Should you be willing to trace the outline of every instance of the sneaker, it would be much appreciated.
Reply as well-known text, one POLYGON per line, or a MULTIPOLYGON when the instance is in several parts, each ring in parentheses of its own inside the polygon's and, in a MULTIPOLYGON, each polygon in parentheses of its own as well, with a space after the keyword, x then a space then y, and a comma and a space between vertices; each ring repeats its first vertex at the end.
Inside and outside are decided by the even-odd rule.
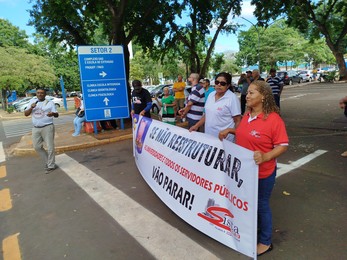
POLYGON ((48 168, 45 170, 45 174, 49 174, 50 173, 59 167, 55 166, 52 168, 48 168))
POLYGON ((80 134, 72 134, 72 136, 77 137, 75 136, 80 136, 80 134))
POLYGON ((346 157, 347 157, 347 151, 346 151, 342 153, 341 156, 346 157))

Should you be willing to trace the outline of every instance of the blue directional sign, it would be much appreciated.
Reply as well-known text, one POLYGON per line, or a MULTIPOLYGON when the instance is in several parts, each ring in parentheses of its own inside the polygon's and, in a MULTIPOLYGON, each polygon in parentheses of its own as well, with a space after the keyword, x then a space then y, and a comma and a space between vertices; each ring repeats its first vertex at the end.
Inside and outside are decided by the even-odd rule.
POLYGON ((82 88, 86 119, 88 121, 94 121, 124 118, 129 118, 129 112, 127 86, 124 62, 124 57, 123 46, 116 46, 78 46, 78 56, 82 88))

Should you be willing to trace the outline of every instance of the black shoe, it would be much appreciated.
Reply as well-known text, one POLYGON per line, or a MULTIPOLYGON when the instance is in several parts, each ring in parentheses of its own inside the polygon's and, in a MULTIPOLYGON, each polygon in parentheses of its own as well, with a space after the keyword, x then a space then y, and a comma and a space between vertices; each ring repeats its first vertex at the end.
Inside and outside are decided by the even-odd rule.
POLYGON ((269 248, 265 251, 259 254, 256 255, 259 256, 264 255, 264 254, 269 252, 273 250, 273 244, 271 243, 269 248))
POLYGON ((55 166, 52 168, 48 168, 45 170, 45 174, 49 174, 50 173, 59 167, 55 166))

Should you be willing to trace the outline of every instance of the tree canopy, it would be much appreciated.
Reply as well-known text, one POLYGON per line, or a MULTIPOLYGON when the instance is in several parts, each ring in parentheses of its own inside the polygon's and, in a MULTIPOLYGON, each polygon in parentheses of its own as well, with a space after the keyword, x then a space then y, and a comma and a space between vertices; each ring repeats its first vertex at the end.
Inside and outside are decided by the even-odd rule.
POLYGON ((325 43, 322 39, 311 41, 306 40, 302 34, 297 29, 287 26, 284 19, 282 19, 275 22, 268 27, 258 27, 257 29, 260 33, 260 45, 258 51, 258 45, 257 32, 253 26, 247 31, 241 31, 238 39, 240 47, 240 51, 237 55, 237 61, 240 66, 246 65, 247 66, 255 64, 260 57, 261 68, 269 70, 272 67, 276 67, 278 62, 285 64, 289 61, 297 65, 304 63, 312 64, 316 67, 321 63, 334 63, 332 53, 325 43))
POLYGON ((204 76, 207 74, 207 70, 210 64, 210 60, 212 57, 216 41, 220 33, 228 33, 235 32, 237 28, 237 24, 233 23, 232 20, 235 16, 240 14, 242 1, 240 0, 207 0, 203 1, 193 0, 188 0, 184 1, 178 1, 176 20, 169 20, 170 28, 169 32, 163 39, 158 46, 162 55, 167 55, 169 50, 177 56, 182 58, 184 62, 190 65, 189 72, 197 72, 204 76), (210 34, 214 35, 210 39, 206 36, 210 34), (184 15, 188 18, 183 20, 182 17, 184 15))
POLYGON ((28 42, 28 38, 24 31, 21 30, 17 27, 12 25, 9 21, 0 18, 0 88, 5 106, 2 107, 6 110, 6 93, 12 90, 15 90, 22 94, 29 88, 40 86, 46 86, 44 87, 52 86, 57 79, 55 75, 49 59, 40 55, 36 54, 34 46, 28 42))
MULTIPOLYGON (((223 32, 228 33, 236 31, 236 25, 231 23, 228 18, 240 14, 242 0, 208 0, 204 1, 192 0, 174 0, 170 1, 152 0, 137 1, 121 0, 116 1, 102 0, 89 1, 85 0, 36 0, 30 13, 31 17, 30 24, 35 26, 36 30, 57 43, 62 42, 71 46, 80 45, 90 45, 96 43, 94 32, 98 28, 102 28, 103 35, 109 44, 120 44, 126 47, 132 40, 144 48, 144 52, 158 50, 162 56, 171 54, 181 58, 190 66, 190 71, 206 73, 218 35, 223 32), (213 31, 214 35, 209 41, 206 36, 213 31), (189 19, 186 23, 183 16, 189 19)), ((126 71, 129 76, 128 48, 125 48, 126 71)))
POLYGON ((24 30, 20 30, 19 27, 17 27, 11 24, 8 20, 2 19, 0 17, 0 47, 4 47, 13 46, 24 48, 28 48, 29 45, 28 38, 24 30))
POLYGON ((74 48, 77 45, 91 45, 97 43, 94 34, 97 28, 102 28, 103 35, 109 44, 124 45, 127 75, 129 75, 129 52, 127 47, 130 42, 135 39, 141 44, 148 46, 153 46, 155 37, 166 33, 165 25, 168 19, 173 19, 169 12, 170 8, 166 8, 166 1, 153 0, 135 1, 121 0, 117 1, 101 0, 90 1, 86 0, 62 0, 58 1, 54 0, 36 0, 30 13, 31 17, 30 24, 34 26, 38 32, 49 38, 55 43, 64 43, 74 48))
POLYGON ((252 4, 256 6, 255 14, 258 19, 259 25, 266 26, 270 20, 281 16, 286 15, 288 24, 298 29, 306 35, 310 40, 319 39, 323 36, 325 39, 326 43, 332 52, 339 67, 339 71, 342 78, 347 79, 347 74, 346 65, 344 59, 344 55, 347 49, 347 4, 346 0, 320 0, 316 1, 308 0, 284 0, 262 1, 252 0, 252 4))

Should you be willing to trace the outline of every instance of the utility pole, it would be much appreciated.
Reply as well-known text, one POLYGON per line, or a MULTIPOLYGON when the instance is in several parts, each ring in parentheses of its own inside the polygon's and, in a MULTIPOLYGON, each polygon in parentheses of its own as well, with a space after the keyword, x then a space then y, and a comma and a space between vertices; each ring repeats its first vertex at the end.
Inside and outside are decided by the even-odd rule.
POLYGON ((259 71, 261 74, 260 58, 260 35, 259 28, 253 23, 247 19, 243 17, 239 17, 242 19, 248 22, 253 25, 254 29, 255 28, 258 35, 257 53, 258 61, 258 65, 259 71))

